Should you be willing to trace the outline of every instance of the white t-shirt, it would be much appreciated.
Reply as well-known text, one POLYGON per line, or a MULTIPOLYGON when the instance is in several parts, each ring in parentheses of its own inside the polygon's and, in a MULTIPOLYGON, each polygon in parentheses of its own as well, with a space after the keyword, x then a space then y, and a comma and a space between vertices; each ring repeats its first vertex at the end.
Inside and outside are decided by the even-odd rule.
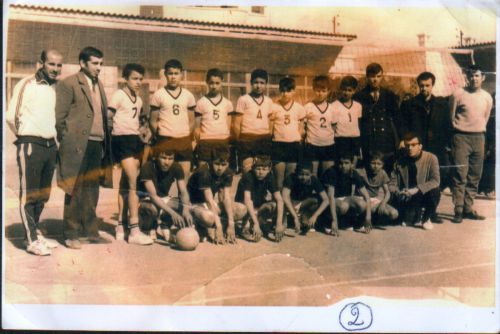
POLYGON ((131 97, 124 90, 120 89, 114 93, 109 104, 108 108, 114 111, 112 135, 139 135, 139 131, 140 123, 139 119, 141 112, 143 103, 140 97, 137 95, 134 102, 131 97))
POLYGON ((237 102, 236 113, 242 114, 241 133, 244 134, 264 135, 270 133, 269 124, 269 116, 271 115, 273 102, 269 97, 264 95, 257 100, 248 94, 247 94, 240 97, 237 102))
POLYGON ((305 105, 306 117, 305 121, 306 123, 306 142, 316 146, 328 146, 334 144, 334 130, 332 125, 335 121, 332 104, 324 102, 317 106, 314 102, 310 102, 305 105))
POLYGON ((172 95, 172 92, 163 87, 155 92, 151 100, 151 106, 159 109, 158 135, 176 138, 185 137, 190 134, 189 119, 188 114, 190 109, 195 107, 196 103, 193 94, 186 89, 181 88, 177 96, 172 95))
POLYGON ((334 126, 335 133, 335 137, 359 137, 360 135, 359 122, 358 122, 362 115, 362 105, 356 101, 352 101, 352 103, 349 108, 344 105, 341 101, 337 100, 332 105, 335 123, 334 126))
POLYGON ((293 102, 289 109, 285 109, 280 103, 274 103, 273 106, 271 119, 273 120, 273 141, 284 142, 296 142, 301 140, 299 124, 306 116, 304 107, 297 102, 293 102))
POLYGON ((210 98, 204 96, 197 102, 196 109, 196 115, 200 117, 200 140, 209 139, 227 139, 230 135, 230 131, 228 125, 228 119, 229 115, 233 110, 233 103, 221 95, 219 100, 214 103, 210 98))

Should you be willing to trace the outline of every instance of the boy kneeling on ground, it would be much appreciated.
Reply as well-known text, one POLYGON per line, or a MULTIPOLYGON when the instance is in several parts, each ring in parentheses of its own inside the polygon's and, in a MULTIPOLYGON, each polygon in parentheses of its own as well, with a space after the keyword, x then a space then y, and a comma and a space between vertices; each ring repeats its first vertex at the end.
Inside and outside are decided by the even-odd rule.
POLYGON ((261 226, 264 231, 266 238, 271 230, 275 219, 275 241, 279 242, 283 238, 285 229, 283 225, 283 201, 274 176, 271 172, 271 159, 267 156, 259 156, 255 158, 252 170, 243 175, 238 185, 236 196, 236 201, 244 204, 247 208, 248 214, 242 228, 241 237, 249 241, 259 242, 263 234, 261 226))
POLYGON ((153 149, 153 160, 149 161, 141 168, 141 172, 139 178, 139 196, 144 198, 140 199, 139 213, 141 229, 149 231, 152 238, 155 240, 157 235, 163 238, 168 242, 170 238, 170 228, 174 226, 178 228, 192 225, 193 219, 190 210, 191 205, 184 178, 184 173, 180 164, 175 161, 175 156, 174 151, 168 150, 159 151, 158 146, 153 149), (170 189, 174 182, 176 183, 179 197, 173 197, 169 196, 170 189))
POLYGON ((246 215, 246 209, 244 205, 240 203, 234 203, 230 194, 234 172, 229 167, 230 150, 223 148, 218 148, 212 151, 212 158, 209 167, 205 164, 192 174, 187 187, 193 207, 191 211, 196 223, 201 230, 202 234, 206 231, 210 240, 215 244, 236 243, 235 224, 235 220, 242 220, 246 215), (225 238, 223 228, 224 230, 223 222, 225 226, 225 238), (218 198, 218 204, 216 201, 216 194, 218 198))
POLYGON ((306 234, 309 230, 314 228, 318 218, 328 205, 328 198, 323 186, 316 177, 312 173, 313 167, 312 162, 305 162, 298 163, 295 173, 291 174, 285 179, 282 192, 282 196, 287 210, 293 218, 295 230, 296 233, 306 234))
MULTIPOLYGON (((330 167, 323 175, 323 183, 326 187, 330 203, 336 208, 336 213, 340 218, 345 216, 349 213, 353 214, 356 219, 364 213, 364 225, 357 231, 369 233, 372 227, 371 220, 371 208, 369 195, 358 172, 354 168, 352 153, 345 152, 339 156, 338 163, 338 169, 334 166, 330 167)), ((332 231, 325 231, 328 233, 336 234, 337 223, 332 221, 332 231)), ((352 226, 347 229, 352 230, 352 226)))

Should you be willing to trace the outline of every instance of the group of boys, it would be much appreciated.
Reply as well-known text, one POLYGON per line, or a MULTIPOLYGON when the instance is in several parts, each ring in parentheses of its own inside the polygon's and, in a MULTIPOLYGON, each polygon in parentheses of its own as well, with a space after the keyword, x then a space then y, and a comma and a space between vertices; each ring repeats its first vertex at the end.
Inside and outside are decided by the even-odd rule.
MULTIPOLYGON (((484 150, 484 133, 492 105, 491 98, 481 87, 485 75, 479 67, 471 67, 468 72, 468 85, 452 95, 449 108, 446 100, 432 95, 435 78, 432 73, 424 72, 416 79, 421 93, 400 105, 396 94, 382 87, 383 68, 375 63, 368 65, 366 72, 366 87, 356 93, 358 82, 352 75, 341 78, 339 99, 331 103, 331 85, 328 76, 316 76, 313 81, 314 98, 304 106, 294 101, 295 81, 287 76, 279 81, 280 99, 274 103, 265 93, 269 77, 265 70, 257 69, 251 73, 251 91, 238 99, 236 109, 222 94, 223 73, 217 69, 209 69, 206 79, 208 93, 196 102, 192 94, 181 86, 183 68, 180 61, 173 59, 166 62, 163 72, 168 84, 152 94, 149 121, 152 134, 152 158, 142 162, 137 189, 140 199, 140 226, 154 239, 158 237, 170 241, 176 229, 195 225, 202 236, 217 244, 236 242, 236 235, 250 241, 259 241, 263 236, 279 242, 286 235, 305 234, 317 228, 338 236, 339 222, 369 234, 373 215, 381 222, 393 221, 432 229, 432 222, 440 222, 436 212, 442 186, 441 175, 450 175, 455 207, 455 224, 464 219, 485 219, 471 208, 480 175, 484 150), (237 157, 242 174, 234 198, 231 190, 235 173, 229 168, 231 142, 236 143, 237 157), (449 152, 453 163, 458 166, 451 174, 447 171, 449 152), (199 165, 190 177, 194 153, 199 165), (177 194, 170 190, 175 182, 177 194), (197 144, 193 151, 193 137, 197 144)), ((40 86, 50 98, 42 105, 45 115, 56 109, 56 129, 59 146, 58 183, 66 193, 64 222, 67 247, 77 249, 81 247, 77 238, 79 224, 87 232, 89 241, 95 243, 108 242, 97 234, 96 210, 101 166, 109 167, 106 116, 106 100, 98 76, 102 62, 102 53, 85 52, 80 53, 81 72, 58 85, 56 107, 54 86, 63 58, 54 49, 42 54, 41 68, 33 81, 22 83, 20 91, 16 90, 8 120, 17 137, 20 176, 28 169, 24 164, 31 158, 31 147, 55 148, 55 133, 24 133, 20 119, 30 120, 19 111, 26 85, 47 84, 51 89, 40 86), (61 147, 69 147, 82 157, 79 161, 61 155, 61 147), (85 87, 86 99, 72 96, 70 86, 85 87), (69 131, 69 127, 78 127, 77 116, 85 120, 86 128, 69 131), (72 104, 85 103, 85 111, 80 111, 72 104), (85 215, 75 212, 82 202, 85 215)), ((46 256, 44 249, 54 246, 38 231, 38 221, 43 205, 49 198, 32 195, 50 186, 21 184, 21 196, 31 195, 31 203, 22 202, 28 241, 28 252, 46 256)))

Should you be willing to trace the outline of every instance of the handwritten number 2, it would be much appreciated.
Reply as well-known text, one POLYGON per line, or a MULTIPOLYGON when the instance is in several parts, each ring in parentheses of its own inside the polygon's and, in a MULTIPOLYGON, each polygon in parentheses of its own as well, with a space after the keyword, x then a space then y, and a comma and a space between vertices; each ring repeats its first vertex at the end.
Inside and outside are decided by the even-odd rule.
POLYGON ((359 314, 359 310, 358 307, 352 307, 351 310, 351 314, 355 317, 354 321, 349 321, 348 324, 350 326, 360 326, 364 324, 364 321, 362 321, 358 323, 359 314))

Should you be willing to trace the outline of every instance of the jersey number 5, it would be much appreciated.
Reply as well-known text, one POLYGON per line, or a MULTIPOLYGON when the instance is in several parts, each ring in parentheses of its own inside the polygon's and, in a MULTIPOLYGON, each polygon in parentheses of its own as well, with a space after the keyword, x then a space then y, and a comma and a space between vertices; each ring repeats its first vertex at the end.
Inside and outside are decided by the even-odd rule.
POLYGON ((180 113, 180 109, 179 105, 175 104, 173 106, 173 114, 175 115, 179 115, 180 113))
POLYGON ((219 110, 214 109, 213 112, 213 118, 214 120, 218 120, 220 116, 219 114, 219 110))

